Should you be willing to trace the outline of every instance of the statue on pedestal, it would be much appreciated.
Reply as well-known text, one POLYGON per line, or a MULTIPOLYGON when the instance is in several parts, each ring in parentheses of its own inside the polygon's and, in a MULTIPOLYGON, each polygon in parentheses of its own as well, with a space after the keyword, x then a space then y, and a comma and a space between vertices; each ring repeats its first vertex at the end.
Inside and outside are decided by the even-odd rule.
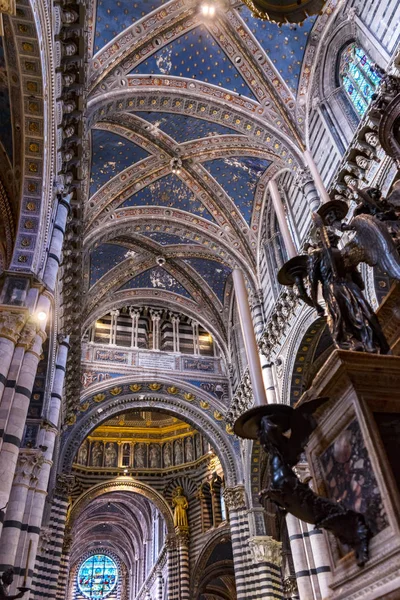
POLYGON ((181 529, 188 529, 189 525, 187 515, 187 510, 189 506, 187 499, 182 492, 184 491, 182 487, 178 486, 172 499, 172 503, 174 508, 174 527, 181 529))
POLYGON ((362 514, 346 507, 342 504, 317 495, 310 488, 306 483, 302 483, 293 471, 293 467, 297 464, 312 432, 317 424, 313 415, 329 398, 317 398, 301 405, 295 409, 287 405, 275 404, 259 406, 244 413, 235 423, 234 430, 239 437, 250 439, 258 439, 268 456, 267 471, 267 487, 260 492, 261 503, 269 498, 281 508, 303 521, 331 531, 342 543, 354 549, 358 566, 363 566, 368 559, 368 548, 371 532, 362 514))
POLYGON ((26 587, 19 587, 20 592, 19 590, 18 594, 12 595, 8 595, 7 591, 9 587, 13 582, 14 573, 12 567, 3 573, 1 577, 0 586, 0 600, 15 600, 23 597, 26 592, 30 589, 26 587))

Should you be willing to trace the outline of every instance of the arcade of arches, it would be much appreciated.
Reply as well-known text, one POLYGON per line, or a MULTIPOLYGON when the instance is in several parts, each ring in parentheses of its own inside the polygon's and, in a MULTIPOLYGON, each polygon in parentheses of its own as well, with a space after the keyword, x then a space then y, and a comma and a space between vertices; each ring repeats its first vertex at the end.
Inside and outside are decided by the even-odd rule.
POLYGON ((361 266, 365 296, 379 317, 391 348, 391 357, 335 349, 325 317, 300 300, 301 287, 282 287, 276 275, 287 261, 315 247, 312 213, 333 199, 353 214, 363 188, 377 188, 394 202, 390 216, 395 238, 399 219, 400 111, 400 0, 200 0, 0 0, 0 599, 22 597, 33 600, 364 600, 400 598, 400 547, 398 443, 400 322, 398 287, 382 268, 361 266), (337 398, 338 413, 318 412, 318 427, 294 471, 305 486, 364 514, 371 534, 369 562, 359 567, 351 550, 332 534, 285 512, 259 494, 271 484, 269 457, 257 441, 236 436, 235 421, 256 403, 294 405, 318 394, 337 398))

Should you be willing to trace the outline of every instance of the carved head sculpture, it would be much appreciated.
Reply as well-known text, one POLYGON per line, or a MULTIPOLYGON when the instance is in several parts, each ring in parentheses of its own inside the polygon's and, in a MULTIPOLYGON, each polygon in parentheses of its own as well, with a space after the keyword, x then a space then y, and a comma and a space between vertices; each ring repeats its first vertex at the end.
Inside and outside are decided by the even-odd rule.
POLYGON ((65 86, 70 86, 74 83, 76 79, 76 75, 73 73, 65 73, 63 76, 63 82, 65 86))
POLYGON ((371 131, 372 132, 367 132, 365 135, 365 139, 369 145, 370 145, 373 147, 377 147, 379 143, 379 139, 377 134, 375 132, 371 131))
POLYGON ((78 48, 76 44, 72 42, 63 45, 64 54, 67 56, 74 56, 76 53, 77 55, 78 48))
POLYGON ((361 169, 368 170, 372 161, 369 160, 365 157, 361 155, 357 155, 355 159, 355 160, 357 164, 361 169))
POLYGON ((76 109, 76 104, 73 100, 69 100, 65 102, 64 101, 63 108, 64 112, 68 114, 72 112, 76 109))
POLYGON ((66 24, 71 24, 77 21, 78 19, 78 14, 77 12, 70 9, 69 10, 63 11, 62 12, 61 18, 63 23, 66 24))

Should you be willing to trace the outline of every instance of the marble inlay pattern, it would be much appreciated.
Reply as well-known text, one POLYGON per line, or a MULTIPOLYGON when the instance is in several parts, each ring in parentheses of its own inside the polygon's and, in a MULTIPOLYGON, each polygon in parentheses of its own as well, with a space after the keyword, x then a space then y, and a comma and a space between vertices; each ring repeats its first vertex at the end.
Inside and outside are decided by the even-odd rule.
POLYGON ((347 507, 364 514, 371 529, 374 534, 378 533, 388 526, 388 521, 372 466, 359 424, 355 419, 347 427, 325 451, 320 458, 329 497, 336 501, 340 501, 347 507))

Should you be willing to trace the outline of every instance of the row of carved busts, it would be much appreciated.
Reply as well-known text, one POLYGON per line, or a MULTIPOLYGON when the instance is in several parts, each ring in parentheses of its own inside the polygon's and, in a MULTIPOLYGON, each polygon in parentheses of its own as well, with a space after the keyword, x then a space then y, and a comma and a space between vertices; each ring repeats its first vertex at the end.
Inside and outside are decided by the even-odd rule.
POLYGON ((372 103, 364 122, 358 131, 358 135, 347 152, 339 173, 338 179, 334 186, 334 190, 340 195, 349 199, 353 198, 354 190, 360 187, 368 181, 368 172, 374 163, 379 163, 378 150, 382 147, 388 155, 396 160, 400 159, 395 152, 392 152, 393 146, 387 138, 391 136, 387 133, 381 138, 381 125, 382 119, 388 120, 388 111, 393 104, 393 110, 399 110, 393 101, 400 93, 400 80, 394 76, 383 73, 382 84, 372 103))
POLYGON ((77 170, 80 165, 81 143, 83 128, 83 117, 81 97, 83 93, 84 61, 84 6, 78 0, 70 1, 61 1, 61 29, 55 40, 60 44, 61 49, 60 64, 57 70, 61 73, 61 95, 59 99, 62 104, 62 123, 59 131, 61 147, 62 164, 60 178, 65 187, 77 183, 80 178, 77 170))
POLYGON ((167 468, 189 463, 200 458, 209 451, 209 444, 202 439, 201 434, 196 434, 161 443, 123 441, 115 442, 104 440, 85 440, 78 451, 75 461, 78 465, 96 468, 129 468, 148 469, 167 468))

